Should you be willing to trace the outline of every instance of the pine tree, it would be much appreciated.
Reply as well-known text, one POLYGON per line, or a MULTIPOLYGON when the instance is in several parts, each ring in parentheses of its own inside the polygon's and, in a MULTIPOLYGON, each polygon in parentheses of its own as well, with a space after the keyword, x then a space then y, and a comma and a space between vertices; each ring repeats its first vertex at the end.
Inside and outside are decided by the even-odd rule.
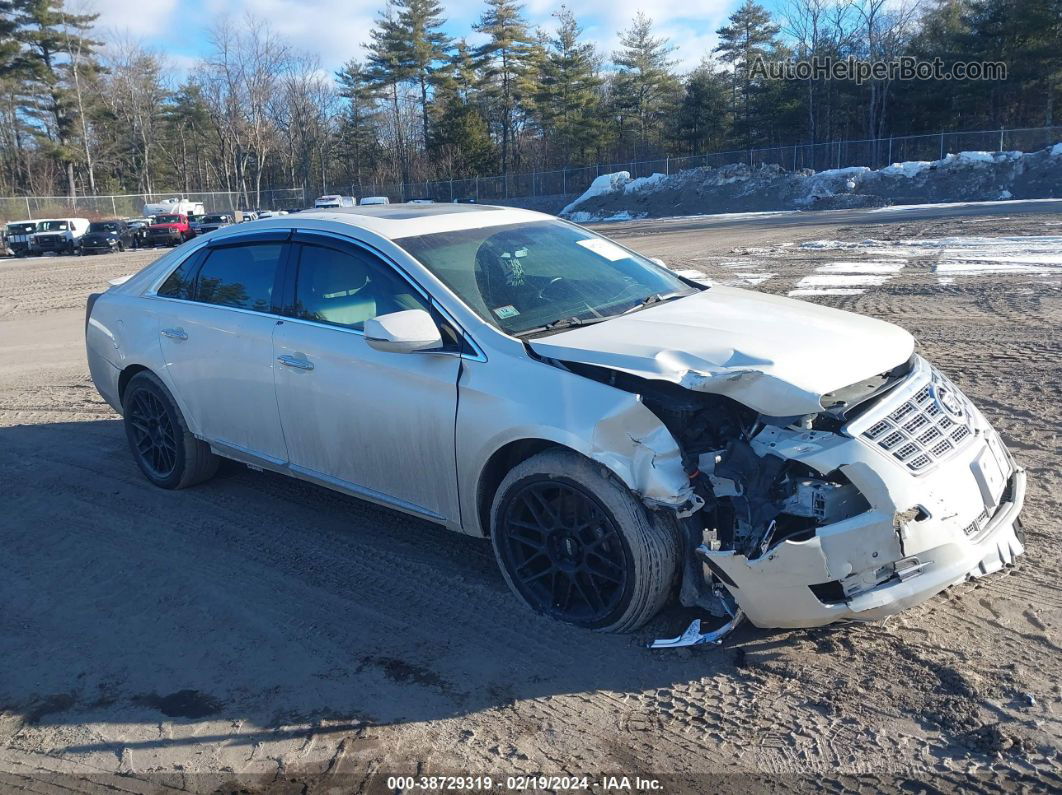
POLYGON ((336 75, 340 96, 347 100, 346 111, 340 121, 339 148, 345 161, 352 170, 351 181, 358 195, 363 195, 363 179, 374 159, 373 155, 379 149, 376 124, 377 111, 376 104, 380 98, 377 87, 363 64, 355 59, 350 59, 336 75))
POLYGON ((613 86, 614 105, 620 117, 621 130, 633 127, 639 149, 646 150, 651 137, 659 138, 665 122, 676 106, 681 88, 672 70, 674 63, 669 57, 674 50, 669 44, 667 39, 653 36, 652 20, 642 12, 637 12, 629 28, 621 34, 621 49, 612 55, 617 71, 613 86))
POLYGON ((22 44, 23 72, 28 98, 22 111, 39 124, 39 135, 52 154, 62 165, 67 177, 69 195, 73 201, 77 194, 75 170, 77 164, 83 162, 89 166, 90 184, 93 180, 84 94, 81 82, 86 76, 99 71, 94 52, 99 43, 87 38, 97 14, 78 15, 67 13, 61 0, 14 0, 15 37, 22 44), (76 145, 80 134, 81 146, 76 145))
POLYGON ((745 0, 741 7, 729 17, 729 23, 716 31, 721 40, 715 51, 720 54, 720 58, 733 66, 734 93, 741 117, 740 133, 747 149, 751 149, 755 135, 753 113, 756 92, 761 87, 752 77, 751 70, 758 57, 766 59, 774 47, 779 28, 773 22, 767 9, 752 0, 745 0))
POLYGON ((441 29, 446 20, 442 17, 443 8, 439 0, 397 0, 398 21, 406 36, 404 59, 404 67, 412 76, 419 87, 423 133, 423 140, 426 146, 429 139, 429 87, 437 84, 441 78, 438 72, 446 67, 451 40, 441 29))
POLYGON ((723 146, 730 122, 728 107, 728 89, 727 78, 712 61, 706 59, 687 77, 681 103, 677 114, 673 135, 680 147, 689 154, 704 153, 723 146))
POLYGON ((370 34, 367 76, 369 82, 378 92, 386 94, 390 104, 394 129, 396 165, 404 186, 410 183, 409 163, 409 153, 406 146, 401 108, 401 87, 415 79, 416 74, 408 56, 407 35, 398 17, 398 10, 393 0, 388 0, 388 4, 377 20, 370 34))
POLYGON ((488 41, 476 49, 475 54, 483 72, 484 93, 496 116, 501 133, 500 164, 502 174, 507 176, 513 153, 516 115, 518 110, 518 85, 532 42, 522 11, 523 7, 514 0, 487 0, 487 7, 473 29, 488 36, 488 41))
POLYGON ((574 16, 567 7, 563 6, 555 15, 559 23, 556 34, 549 40, 535 97, 535 107, 547 140, 560 155, 560 162, 567 166, 575 153, 581 158, 597 143, 601 133, 600 94, 601 81, 598 75, 598 61, 592 44, 580 41, 582 30, 574 16))

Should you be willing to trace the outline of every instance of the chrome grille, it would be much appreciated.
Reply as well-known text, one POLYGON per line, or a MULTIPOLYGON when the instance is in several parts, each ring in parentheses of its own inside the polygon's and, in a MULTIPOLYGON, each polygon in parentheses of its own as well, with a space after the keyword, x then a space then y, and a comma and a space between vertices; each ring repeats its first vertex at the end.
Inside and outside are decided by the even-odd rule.
POLYGON ((927 471, 940 461, 956 453, 974 438, 969 426, 971 406, 958 389, 945 377, 934 369, 928 382, 911 397, 896 407, 862 434, 864 438, 892 456, 912 472, 920 473, 927 471), (962 417, 950 416, 941 406, 937 398, 938 390, 950 392, 956 403, 962 407, 962 417))

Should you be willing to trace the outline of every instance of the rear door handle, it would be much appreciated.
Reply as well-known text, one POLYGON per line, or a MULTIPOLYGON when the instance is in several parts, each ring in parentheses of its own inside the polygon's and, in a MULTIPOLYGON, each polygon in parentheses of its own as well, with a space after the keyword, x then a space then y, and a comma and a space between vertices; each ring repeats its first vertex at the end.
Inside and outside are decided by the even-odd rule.
POLYGON ((187 340, 188 336, 184 329, 179 327, 174 328, 165 328, 161 330, 161 334, 166 337, 178 340, 187 340))
POLYGON ((290 355, 282 355, 277 357, 277 361, 278 361, 286 366, 309 371, 314 369, 313 363, 305 359, 298 358, 290 355))

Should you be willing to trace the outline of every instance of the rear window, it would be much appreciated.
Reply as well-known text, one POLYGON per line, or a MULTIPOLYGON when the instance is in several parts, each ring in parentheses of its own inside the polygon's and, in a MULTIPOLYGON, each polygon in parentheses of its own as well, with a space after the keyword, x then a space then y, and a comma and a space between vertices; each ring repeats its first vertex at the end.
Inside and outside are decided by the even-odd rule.
POLYGON ((273 303, 272 296, 274 283, 284 247, 283 243, 262 243, 249 245, 220 248, 210 251, 198 274, 193 299, 199 302, 266 312, 272 311, 273 303))

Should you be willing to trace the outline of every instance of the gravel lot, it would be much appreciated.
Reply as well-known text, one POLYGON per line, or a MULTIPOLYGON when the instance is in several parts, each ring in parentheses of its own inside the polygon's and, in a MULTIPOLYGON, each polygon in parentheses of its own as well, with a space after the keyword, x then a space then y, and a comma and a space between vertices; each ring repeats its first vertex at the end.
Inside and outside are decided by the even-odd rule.
MULTIPOLYGON (((57 791, 63 787, 124 791, 244 789, 387 789, 387 775, 461 774, 656 775, 668 790, 816 789, 823 774, 850 774, 867 788, 932 786, 986 791, 1004 784, 1062 788, 1059 764, 1062 733, 1061 564, 1062 283, 1057 272, 941 276, 938 254, 911 255, 898 273, 857 295, 816 296, 812 299, 900 323, 985 412, 1029 473, 1026 556, 1008 572, 957 588, 884 624, 792 631, 739 630, 721 649, 649 652, 641 645, 652 636, 677 634, 691 616, 673 608, 636 636, 606 636, 569 629, 526 612, 507 592, 488 544, 313 486, 229 464, 207 485, 172 494, 147 485, 128 454, 120 421, 98 397, 87 374, 82 339, 85 295, 152 260, 152 252, 0 262, 0 790, 57 791)), ((784 294, 822 267, 868 255, 847 250, 801 248, 805 241, 1062 234, 1062 213, 909 221, 881 215, 882 223, 708 227, 690 221, 611 224, 607 231, 642 252, 717 279, 784 294)))

